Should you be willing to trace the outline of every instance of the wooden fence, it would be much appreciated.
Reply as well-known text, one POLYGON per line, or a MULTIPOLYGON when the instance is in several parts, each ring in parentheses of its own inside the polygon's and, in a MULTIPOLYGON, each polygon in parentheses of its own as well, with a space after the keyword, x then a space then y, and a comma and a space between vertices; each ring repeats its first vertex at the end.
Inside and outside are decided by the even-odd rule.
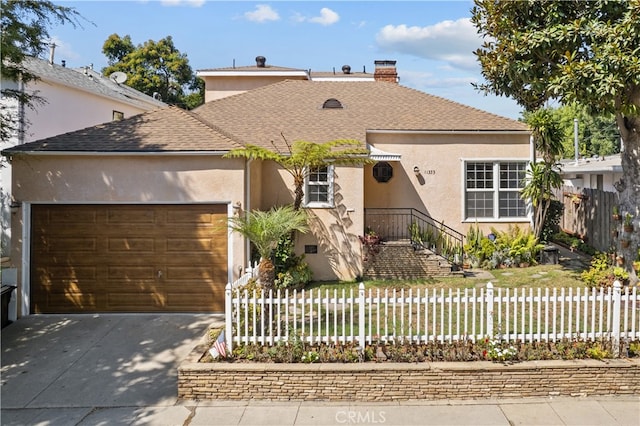
POLYGON ((556 194, 558 200, 562 201, 564 208, 563 214, 560 224, 560 228, 569 234, 581 238, 586 243, 599 251, 605 252, 615 245, 615 241, 612 235, 615 225, 612 220, 613 206, 618 204, 617 193, 593 189, 584 189, 577 191, 575 187, 564 186, 556 194))
POLYGON ((578 288, 494 289, 490 282, 485 289, 455 289, 365 290, 363 283, 358 289, 296 291, 233 290, 229 284, 226 291, 226 324, 227 346, 249 343, 271 345, 298 339, 311 344, 333 344, 350 342, 360 345, 383 343, 401 344, 406 343, 470 341, 496 336, 507 341, 559 341, 565 339, 612 339, 616 348, 620 339, 635 340, 640 338, 640 296, 636 287, 622 291, 622 285, 616 281, 613 288, 600 289, 578 288))

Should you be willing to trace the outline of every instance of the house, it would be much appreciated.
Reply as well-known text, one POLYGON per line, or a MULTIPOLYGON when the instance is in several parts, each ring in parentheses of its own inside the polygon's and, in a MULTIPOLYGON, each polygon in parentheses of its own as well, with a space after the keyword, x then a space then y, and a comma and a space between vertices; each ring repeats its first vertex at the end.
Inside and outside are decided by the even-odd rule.
POLYGON ((533 155, 529 129, 522 123, 399 85, 394 62, 381 60, 374 81, 293 79, 288 78, 211 100, 192 112, 170 107, 17 146, 2 152, 12 164, 14 197, 19 206, 12 213, 20 224, 10 258, 19 271, 21 315, 38 312, 169 311, 224 311, 224 286, 237 278, 249 262, 249 244, 224 226, 226 218, 244 212, 293 202, 291 177, 274 163, 222 157, 231 149, 249 144, 287 151, 286 143, 301 140, 324 142, 339 139, 356 140, 368 148, 373 164, 350 166, 331 164, 313 171, 305 183, 305 206, 311 217, 311 232, 298 237, 297 252, 304 253, 316 280, 351 280, 363 273, 363 250, 360 238, 367 228, 374 228, 386 237, 406 236, 411 222, 376 220, 366 216, 375 211, 397 219, 396 210, 416 212, 464 235, 475 224, 486 230, 530 223, 530 214, 519 193, 525 170, 533 155))
MULTIPOLYGON (((34 108, 21 107, 11 99, 2 97, 2 105, 17 119, 20 129, 10 140, 0 142, 0 149, 4 149, 114 120, 123 119, 147 111, 167 106, 163 102, 122 84, 125 75, 117 76, 118 81, 114 78, 108 78, 95 71, 89 66, 78 69, 68 68, 63 60, 61 65, 53 62, 53 46, 49 60, 27 57, 23 63, 24 67, 39 78, 26 86, 18 82, 14 82, 2 79, 2 89, 13 89, 36 95, 42 100, 35 103, 34 108)), ((0 186, 2 205, 2 252, 5 257, 5 250, 10 246, 10 205, 12 205, 10 165, 3 163, 0 172, 2 178, 0 186)))
MULTIPOLYGON (((292 80, 335 81, 375 81, 374 75, 367 73, 365 68, 362 73, 352 71, 351 66, 343 65, 338 73, 335 69, 331 72, 322 72, 269 65, 265 56, 256 56, 256 65, 235 67, 235 61, 233 67, 198 70, 196 74, 205 82, 205 103, 217 99, 241 93, 287 79, 292 80)), ((395 61, 376 61, 378 74, 391 68, 391 79, 398 78, 395 69, 395 61), (390 66, 382 67, 383 63, 390 66)))
POLYGON ((566 186, 572 187, 578 192, 584 189, 596 189, 608 192, 616 192, 615 184, 622 178, 623 172, 621 162, 620 154, 603 157, 598 156, 587 158, 582 158, 578 160, 564 160, 561 162, 560 173, 566 186))

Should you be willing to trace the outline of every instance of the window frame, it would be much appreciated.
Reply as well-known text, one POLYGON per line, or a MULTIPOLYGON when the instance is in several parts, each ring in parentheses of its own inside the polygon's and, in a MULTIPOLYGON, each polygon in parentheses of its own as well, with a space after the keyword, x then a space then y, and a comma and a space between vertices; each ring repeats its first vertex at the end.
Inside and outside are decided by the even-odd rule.
POLYGON ((304 201, 303 206, 306 208, 334 208, 334 165, 326 165, 305 170, 304 191, 304 201), (310 192, 309 188, 311 185, 320 186, 326 186, 327 201, 310 201, 310 192), (327 181, 312 181, 311 178, 313 170, 327 167, 327 181))
POLYGON ((530 161, 520 158, 490 159, 476 158, 478 159, 463 159, 462 164, 462 212, 463 222, 526 222, 530 220, 530 203, 526 200, 522 200, 523 204, 523 214, 518 216, 502 216, 501 211, 500 198, 501 194, 512 193, 516 192, 519 194, 524 187, 521 179, 518 183, 518 188, 506 186, 502 188, 501 167, 510 164, 518 164, 521 169, 523 180, 526 176, 526 171, 530 161), (491 164, 492 177, 491 178, 491 188, 469 188, 467 174, 469 165, 482 163, 491 164), (492 193, 491 208, 492 216, 477 217, 469 215, 468 196, 470 192, 483 193, 492 193))

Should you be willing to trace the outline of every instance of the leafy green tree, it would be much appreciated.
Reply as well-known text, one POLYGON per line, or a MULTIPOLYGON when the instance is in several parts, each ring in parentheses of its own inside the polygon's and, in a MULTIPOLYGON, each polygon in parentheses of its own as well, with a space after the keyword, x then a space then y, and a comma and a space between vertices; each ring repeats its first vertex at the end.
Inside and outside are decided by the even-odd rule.
MULTIPOLYGON (((478 90, 513 98, 528 111, 534 111, 553 98, 565 105, 577 102, 594 111, 614 114, 623 144, 621 155, 623 177, 617 186, 622 211, 631 213, 637 229, 640 222, 640 0, 618 1, 596 0, 586 2, 577 0, 559 1, 546 0, 534 1, 509 1, 475 0, 471 20, 486 41, 475 53, 481 65, 485 83, 477 85, 478 90)), ((629 234, 630 246, 618 248, 623 255, 626 269, 631 271, 633 283, 638 281, 631 267, 640 243, 640 233, 629 234)))
POLYGON ((174 45, 172 37, 168 36, 158 41, 149 40, 141 45, 135 46, 129 35, 121 37, 117 34, 111 34, 104 44, 102 50, 108 60, 109 65, 102 70, 103 74, 108 75, 117 71, 126 73, 128 77, 126 84, 150 96, 159 95, 163 102, 190 110, 203 103, 204 97, 204 84, 195 75, 189 64, 187 55, 180 52, 174 45))
MULTIPOLYGON (((73 8, 56 5, 49 1, 1 0, 0 5, 1 10, 0 17, 0 67, 2 78, 10 81, 26 83, 36 80, 37 76, 28 71, 23 65, 24 59, 28 56, 38 57, 49 47, 49 27, 55 24, 63 24, 67 23, 75 26, 79 25, 79 15, 73 8)), ((0 111, 0 140, 5 141, 21 129, 20 118, 3 102, 0 111)), ((8 87, 2 87, 1 92, 3 98, 15 100, 24 107, 34 108, 43 100, 36 95, 8 87)))
POLYGON ((550 108, 551 112, 557 120, 563 130, 563 136, 564 158, 575 158, 575 142, 574 119, 578 119, 578 142, 579 140, 578 152, 580 157, 605 156, 615 154, 620 152, 620 137, 617 127, 614 114, 608 113, 601 113, 593 114, 589 112, 587 108, 577 103, 567 105, 563 105, 557 108, 550 108))
POLYGON ((229 158, 240 158, 266 160, 276 162, 293 177, 294 191, 295 196, 293 206, 295 210, 300 210, 304 197, 304 183, 306 178, 313 169, 330 165, 352 165, 369 163, 368 152, 359 141, 342 139, 321 143, 317 143, 305 141, 296 141, 292 144, 285 140, 289 152, 282 152, 249 144, 245 147, 231 150, 224 157, 229 158))
POLYGON ((262 286, 267 289, 273 289, 275 277, 275 268, 271 257, 279 241, 294 231, 304 232, 308 231, 307 216, 305 210, 296 210, 291 206, 283 206, 275 207, 268 211, 261 211, 257 210, 248 212, 246 216, 234 216, 229 219, 229 225, 232 230, 242 235, 252 242, 260 256, 259 273, 259 279, 262 286))

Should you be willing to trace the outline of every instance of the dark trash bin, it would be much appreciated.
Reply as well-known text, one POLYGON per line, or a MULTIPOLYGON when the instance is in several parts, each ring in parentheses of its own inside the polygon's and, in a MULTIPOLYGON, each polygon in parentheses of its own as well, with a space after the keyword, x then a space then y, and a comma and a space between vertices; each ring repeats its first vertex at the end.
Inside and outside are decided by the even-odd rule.
POLYGON ((559 264, 559 248, 553 245, 548 245, 543 248, 541 255, 541 264, 559 264))
POLYGON ((3 328, 12 323, 9 319, 9 306, 11 299, 13 291, 15 287, 7 285, 2 285, 1 290, 1 327, 3 328))

